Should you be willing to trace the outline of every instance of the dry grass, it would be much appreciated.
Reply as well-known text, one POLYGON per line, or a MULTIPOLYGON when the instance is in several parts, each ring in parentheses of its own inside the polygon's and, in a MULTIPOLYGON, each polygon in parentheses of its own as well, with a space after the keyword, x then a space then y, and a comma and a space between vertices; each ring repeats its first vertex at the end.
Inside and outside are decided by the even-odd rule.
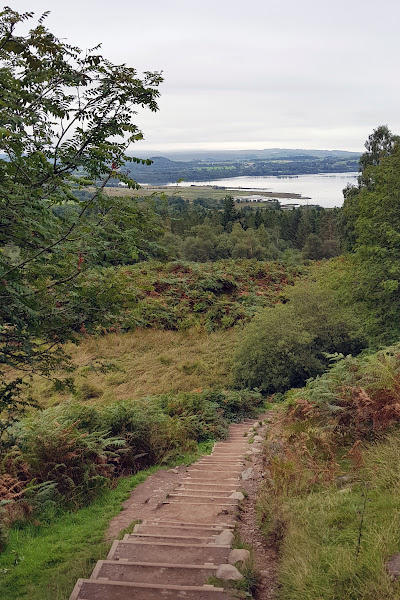
MULTIPOLYGON (((232 193, 236 196, 239 192, 231 192, 228 188, 216 189, 212 186, 154 186, 151 185, 140 188, 137 192, 131 189, 118 187, 112 187, 106 188, 106 193, 111 196, 119 196, 117 197, 130 196, 147 197, 154 194, 158 195, 162 193, 169 197, 178 196, 193 202, 193 200, 200 198, 218 200, 223 200, 227 194, 232 193)), ((240 196, 248 196, 256 194, 267 198, 294 199, 299 198, 299 194, 283 192, 272 192, 248 190, 240 190, 240 196)), ((252 202, 246 205, 260 207, 260 203, 252 202)), ((92 191, 94 188, 88 188, 88 191, 92 191)), ((237 203, 239 207, 241 203, 237 203)))
MULTIPOLYGON (((219 331, 211 334, 196 332, 179 332, 160 330, 136 330, 125 334, 110 334, 103 337, 88 337, 78 346, 69 345, 66 348, 78 370, 74 374, 77 397, 91 404, 105 403, 128 398, 138 399, 145 396, 169 392, 188 391, 199 388, 228 387, 230 381, 231 359, 236 342, 236 332, 232 330, 219 331)), ((34 397, 43 405, 55 404, 71 396, 70 392, 64 393, 54 392, 49 384, 36 380, 33 387, 34 397)))

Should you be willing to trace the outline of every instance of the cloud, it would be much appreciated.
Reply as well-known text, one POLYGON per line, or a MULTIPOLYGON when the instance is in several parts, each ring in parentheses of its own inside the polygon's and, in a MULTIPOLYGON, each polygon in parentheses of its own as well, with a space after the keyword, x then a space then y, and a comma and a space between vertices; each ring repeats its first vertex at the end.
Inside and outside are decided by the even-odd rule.
POLYGON ((390 0, 381 0, 378 7, 372 0, 338 0, 330 3, 313 0, 274 2, 262 0, 201 0, 154 0, 150 3, 135 3, 125 0, 113 4, 102 0, 71 0, 67 3, 47 0, 15 0, 12 6, 18 10, 34 10, 38 13, 52 9, 47 25, 58 35, 83 48, 103 42, 103 53, 113 61, 131 64, 141 70, 165 70, 159 114, 139 113, 138 120, 147 141, 141 143, 143 148, 157 148, 224 144, 238 148, 284 146, 334 148, 361 150, 364 141, 374 127, 387 122, 394 132, 400 132, 398 60, 400 41, 398 34, 400 6, 390 0))

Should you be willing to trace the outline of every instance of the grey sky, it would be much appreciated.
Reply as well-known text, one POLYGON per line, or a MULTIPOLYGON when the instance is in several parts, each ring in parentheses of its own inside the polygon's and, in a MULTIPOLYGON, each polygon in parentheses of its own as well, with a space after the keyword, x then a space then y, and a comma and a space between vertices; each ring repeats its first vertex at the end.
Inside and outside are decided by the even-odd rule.
POLYGON ((146 138, 136 146, 145 150, 169 150, 189 148, 237 149, 279 147, 362 150, 364 141, 376 126, 387 123, 394 133, 400 133, 400 80, 398 66, 400 39, 398 32, 400 5, 394 0, 373 1, 369 0, 268 0, 153 0, 149 2, 134 0, 107 1, 103 0, 8 0, 15 10, 52 11, 46 23, 55 34, 85 49, 102 42, 103 54, 115 62, 124 62, 141 70, 164 70, 165 83, 161 87, 160 111, 156 114, 140 112, 137 121, 146 138))

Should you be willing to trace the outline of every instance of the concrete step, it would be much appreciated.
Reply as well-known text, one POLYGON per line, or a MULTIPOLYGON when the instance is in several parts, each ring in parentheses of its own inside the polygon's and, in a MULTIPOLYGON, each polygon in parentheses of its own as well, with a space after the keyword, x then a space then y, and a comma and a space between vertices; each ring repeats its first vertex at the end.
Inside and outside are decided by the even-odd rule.
POLYGON ((205 584, 210 577, 215 576, 217 565, 212 566, 188 565, 171 565, 167 563, 149 563, 114 561, 104 561, 98 561, 90 579, 106 578, 113 581, 175 585, 178 581, 180 585, 191 586, 201 586, 205 584))
POLYGON ((157 535, 163 536, 167 535, 176 536, 197 536, 201 537, 214 536, 223 530, 223 527, 216 528, 186 527, 180 526, 182 527, 162 524, 140 524, 135 527, 134 533, 139 533, 157 535))
POLYGON ((211 586, 186 586, 155 584, 95 580, 87 580, 79 579, 69 600, 176 600, 181 597, 187 600, 226 600, 229 598, 222 588, 215 588, 211 586))
POLYGON ((122 541, 130 541, 134 540, 141 541, 145 541, 155 543, 173 543, 196 544, 200 545, 203 544, 212 543, 215 537, 210 535, 206 536, 178 535, 166 535, 148 534, 141 532, 133 532, 135 533, 125 535, 122 541))
POLYGON ((229 505, 234 506, 238 504, 238 500, 232 499, 226 497, 212 496, 205 496, 199 497, 195 495, 174 494, 170 494, 167 500, 168 503, 174 502, 178 502, 200 504, 218 504, 222 506, 229 505))
POLYGON ((135 540, 129 541, 120 541, 116 540, 113 544, 107 557, 108 560, 121 560, 125 559, 131 562, 144 562, 178 564, 201 564, 208 563, 219 564, 226 563, 230 549, 230 546, 221 546, 201 545, 177 543, 165 543, 139 542, 135 540))
POLYGON ((205 489, 193 490, 192 488, 184 486, 186 487, 178 487, 173 493, 174 495, 181 494, 188 496, 192 496, 200 498, 201 497, 208 496, 224 498, 227 498, 233 493, 232 490, 203 490, 205 489))

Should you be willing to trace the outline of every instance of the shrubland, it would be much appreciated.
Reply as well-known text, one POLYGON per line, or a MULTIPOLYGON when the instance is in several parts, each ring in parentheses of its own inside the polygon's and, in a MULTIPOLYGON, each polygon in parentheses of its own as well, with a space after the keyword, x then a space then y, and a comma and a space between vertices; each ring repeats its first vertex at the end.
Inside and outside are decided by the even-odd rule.
POLYGON ((400 434, 397 427, 399 416, 400 349, 398 345, 374 354, 354 358, 350 356, 337 361, 326 373, 308 382, 304 389, 290 391, 287 395, 285 406, 271 429, 266 449, 266 481, 260 494, 258 510, 261 525, 265 533, 279 545, 281 597, 285 599, 305 598, 309 600, 320 599, 398 598, 399 584, 391 580, 386 570, 386 562, 399 551, 397 529, 400 476, 398 460, 400 449, 400 434))
POLYGON ((329 363, 329 353, 357 354, 366 345, 362 335, 361 324, 352 308, 341 305, 327 285, 323 286, 323 280, 316 281, 309 278, 300 282, 289 291, 284 302, 258 312, 239 337, 238 347, 233 366, 235 386, 257 388, 267 393, 283 392, 292 387, 302 386, 309 378, 324 372, 329 363))
MULTIPOLYGON (((224 260, 213 263, 199 264, 180 262, 161 263, 155 261, 126 266, 94 269, 82 280, 76 282, 71 286, 72 308, 75 318, 75 331, 87 333, 125 332, 139 328, 159 328, 169 330, 184 330, 195 327, 209 332, 221 328, 226 329, 237 323, 249 320, 258 308, 277 302, 285 296, 284 287, 292 284, 304 269, 276 262, 224 260)), ((65 300, 66 307, 71 307, 70 297, 67 293, 65 300)))
POLYGON ((102 489, 109 488, 118 477, 131 474, 149 466, 165 463, 187 452, 194 452, 198 442, 225 437, 230 423, 248 416, 256 416, 264 401, 259 393, 248 391, 229 391, 197 390, 175 394, 167 394, 135 400, 114 402, 102 407, 89 406, 78 402, 67 402, 35 412, 21 419, 9 429, 3 439, 0 469, 0 501, 4 501, 1 520, 6 524, 29 516, 39 518, 43 511, 57 511, 60 507, 75 508, 89 503, 102 489))
POLYGON ((400 596, 399 578, 389 571, 389 560, 399 555, 398 523, 400 474, 399 467, 400 437, 400 349, 398 341, 397 313, 399 308, 397 293, 396 240, 399 234, 396 215, 399 139, 383 125, 373 132, 366 143, 366 152, 361 158, 358 185, 345 189, 343 232, 350 255, 323 266, 320 275, 330 291, 331 299, 341 298, 341 311, 352 306, 355 329, 370 344, 358 357, 346 352, 327 355, 331 366, 305 382, 305 387, 288 390, 272 425, 266 445, 265 480, 260 494, 258 507, 260 524, 265 534, 279 549, 279 597, 285 600, 303 598, 309 600, 346 600, 386 598, 394 599, 400 596), (396 342, 382 349, 382 342, 396 342))

